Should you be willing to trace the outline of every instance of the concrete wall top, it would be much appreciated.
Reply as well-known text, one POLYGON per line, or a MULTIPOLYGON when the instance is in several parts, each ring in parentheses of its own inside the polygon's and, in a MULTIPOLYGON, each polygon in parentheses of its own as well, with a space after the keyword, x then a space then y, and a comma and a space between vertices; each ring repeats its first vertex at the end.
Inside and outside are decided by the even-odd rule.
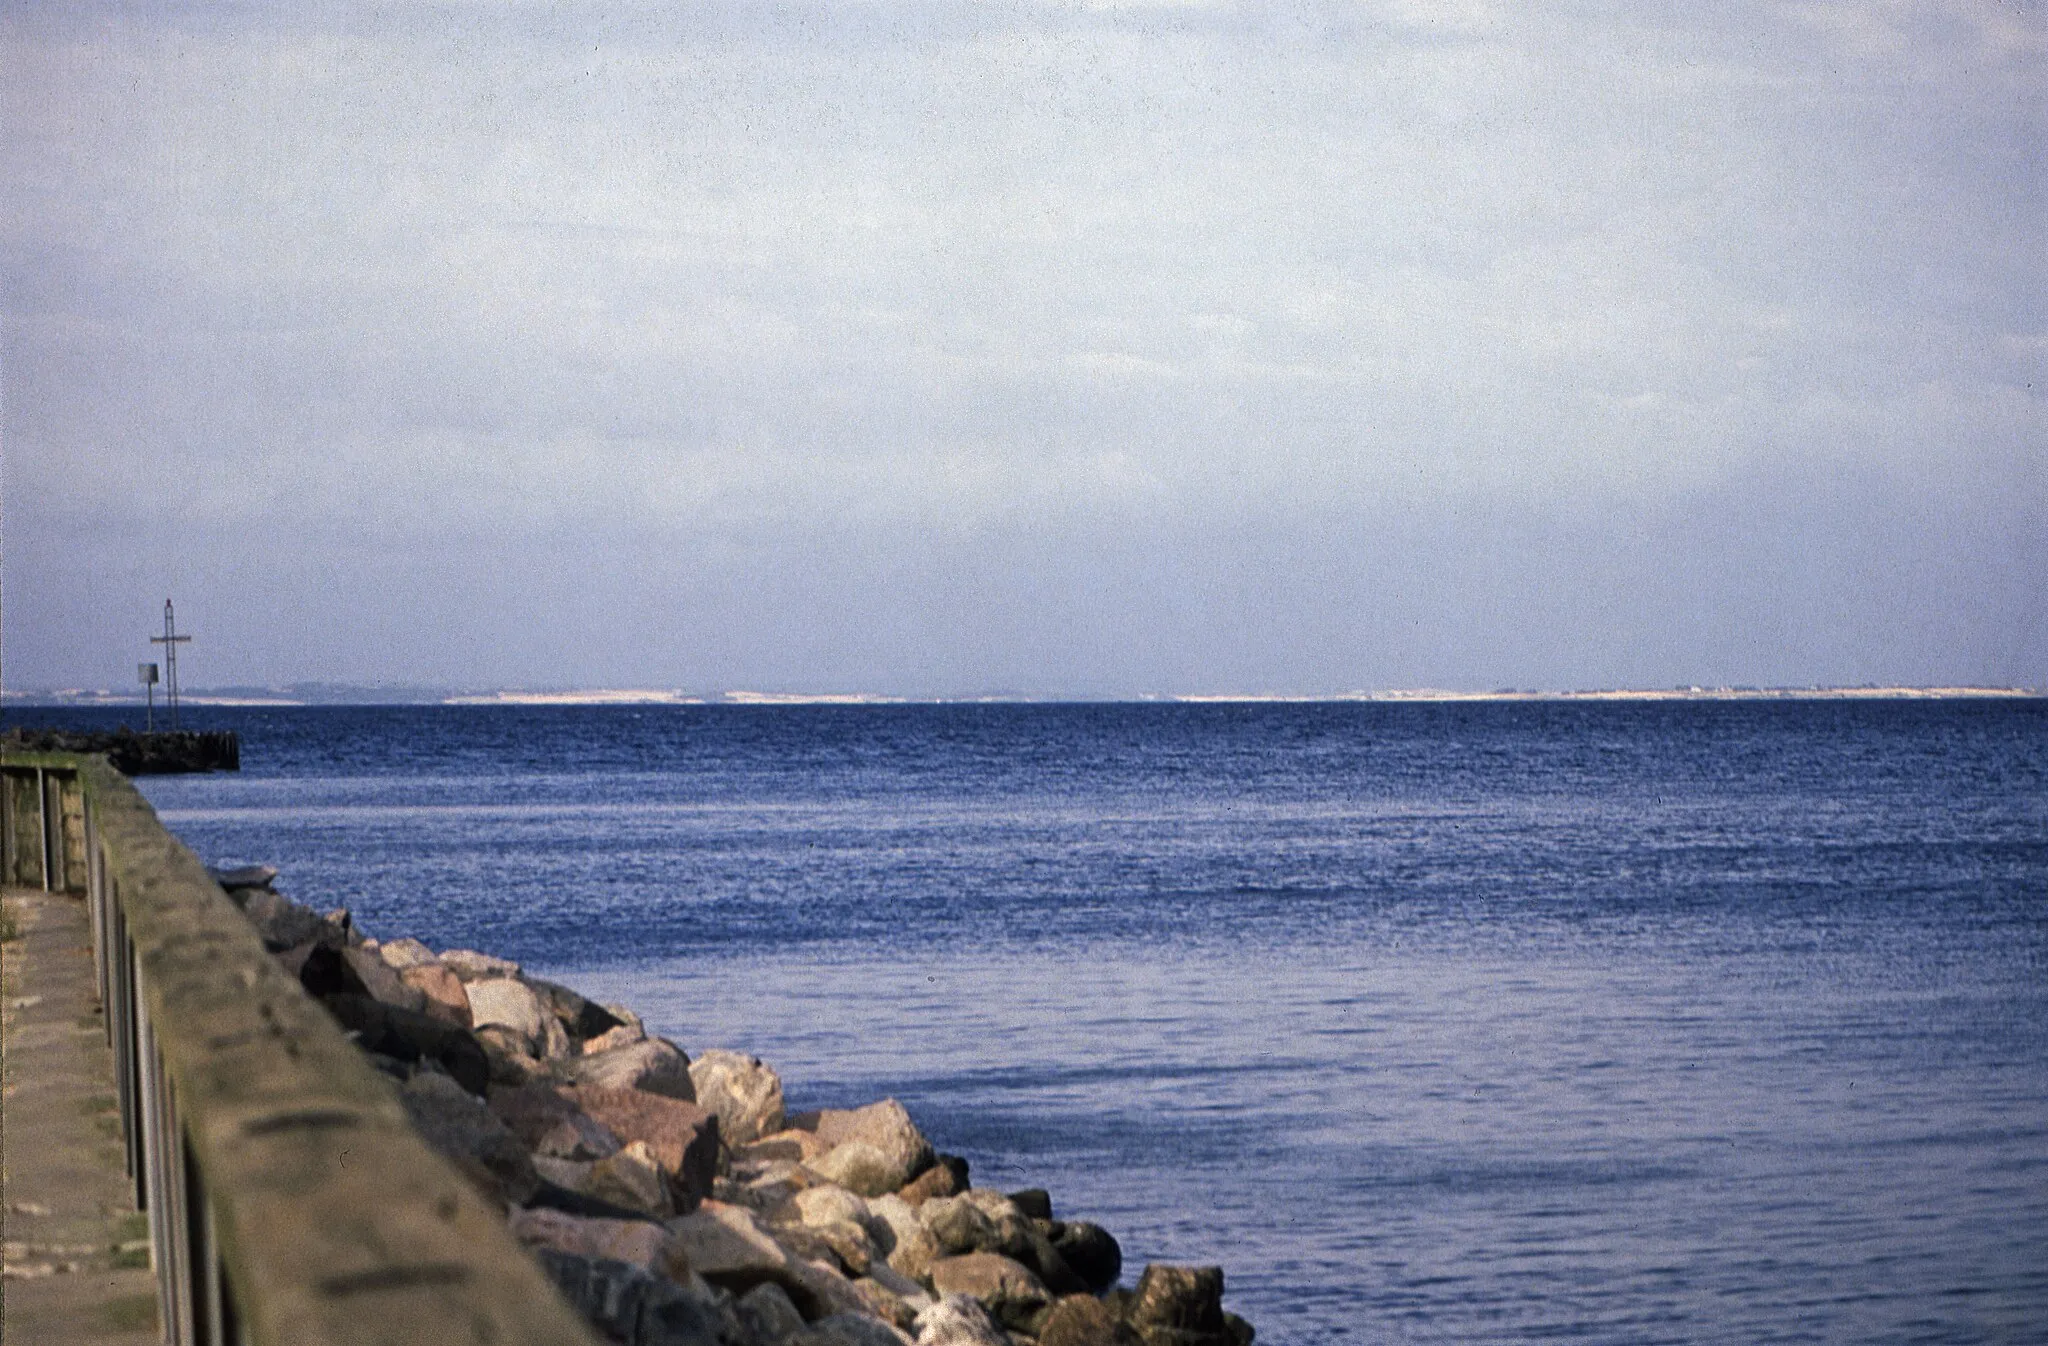
POLYGON ((76 769, 92 803, 96 841, 136 953, 142 992, 192 1153, 212 1203, 221 1253, 246 1338, 264 1346, 458 1346, 598 1346, 598 1340, 511 1236, 502 1217, 410 1128, 393 1088, 265 950, 253 928, 128 781, 99 758, 10 758, 7 763, 76 769))

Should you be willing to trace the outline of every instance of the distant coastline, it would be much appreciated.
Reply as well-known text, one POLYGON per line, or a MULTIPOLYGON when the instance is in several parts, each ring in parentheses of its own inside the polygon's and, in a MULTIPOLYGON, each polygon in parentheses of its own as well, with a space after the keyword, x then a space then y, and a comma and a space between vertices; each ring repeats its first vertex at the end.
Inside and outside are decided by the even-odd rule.
MULTIPOLYGON (((1564 690, 1503 689, 1484 691, 1426 688, 1316 693, 1219 692, 1150 694, 1122 697, 995 695, 977 696, 919 696, 858 692, 781 692, 738 690, 707 693, 682 690, 628 688, 463 690, 318 684, 268 688, 230 687, 186 692, 180 699, 186 706, 277 708, 326 705, 597 706, 724 705, 730 706, 972 704, 1304 704, 1333 703, 1549 702, 2020 699, 2048 696, 2048 689, 1982 686, 1869 686, 1620 688, 1564 690)), ((140 695, 101 689, 33 689, 0 693, 0 706, 26 708, 131 708, 145 705, 140 695)))

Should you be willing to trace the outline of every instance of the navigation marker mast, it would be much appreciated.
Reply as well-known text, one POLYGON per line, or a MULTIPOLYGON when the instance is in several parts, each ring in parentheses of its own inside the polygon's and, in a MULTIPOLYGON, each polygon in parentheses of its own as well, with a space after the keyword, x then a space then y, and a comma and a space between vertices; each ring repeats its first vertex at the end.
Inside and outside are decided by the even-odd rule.
POLYGON ((173 730, 179 728, 176 650, 178 645, 192 641, 191 635, 180 636, 175 633, 174 614, 171 600, 167 598, 164 610, 165 634, 160 637, 150 637, 150 643, 165 644, 165 681, 170 722, 173 730))

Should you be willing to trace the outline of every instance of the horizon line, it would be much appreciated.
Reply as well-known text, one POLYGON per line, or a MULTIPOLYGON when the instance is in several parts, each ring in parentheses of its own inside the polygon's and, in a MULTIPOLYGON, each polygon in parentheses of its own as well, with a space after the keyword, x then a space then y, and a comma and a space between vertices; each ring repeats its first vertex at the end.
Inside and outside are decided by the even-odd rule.
MULTIPOLYGON (((1030 704, 1290 704, 1591 701, 1600 702, 1662 701, 2024 699, 2048 696, 2048 688, 1962 684, 1689 685, 1664 688, 1501 689, 1469 690, 1430 687, 1318 692, 1161 692, 1118 695, 999 693, 960 695, 924 695, 853 691, 819 692, 735 690, 708 692, 653 688, 446 689, 414 684, 391 685, 308 682, 265 687, 237 685, 198 689, 180 695, 180 705, 259 708, 392 705, 429 706, 852 706, 1030 704)), ((0 692, 0 705, 27 708, 128 708, 148 705, 143 697, 107 689, 45 688, 0 692)))

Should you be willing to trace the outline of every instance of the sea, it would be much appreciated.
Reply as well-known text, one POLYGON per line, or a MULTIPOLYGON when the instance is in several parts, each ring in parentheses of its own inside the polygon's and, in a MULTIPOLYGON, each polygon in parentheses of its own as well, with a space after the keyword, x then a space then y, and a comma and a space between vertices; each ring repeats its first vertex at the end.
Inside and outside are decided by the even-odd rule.
POLYGON ((276 864, 282 890, 322 908, 349 906, 369 933, 484 949, 641 1014, 687 1050, 739 1048, 777 1067, 793 1109, 900 1098, 939 1149, 968 1157, 977 1186, 1048 1188, 1059 1216, 1101 1223, 1122 1241, 1128 1282, 1148 1261, 1223 1266, 1228 1302, 1269 1343, 2048 1343, 2048 700, 1649 701, 186 708, 186 725, 240 732, 242 772, 138 781, 166 823, 208 862, 276 864))

